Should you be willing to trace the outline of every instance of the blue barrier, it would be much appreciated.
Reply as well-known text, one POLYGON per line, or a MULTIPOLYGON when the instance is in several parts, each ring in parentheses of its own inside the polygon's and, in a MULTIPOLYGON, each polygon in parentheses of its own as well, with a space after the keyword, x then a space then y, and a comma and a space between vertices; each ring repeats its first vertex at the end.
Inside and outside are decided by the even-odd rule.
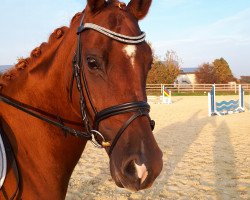
POLYGON ((215 85, 213 85, 211 90, 208 94, 208 110, 209 116, 218 115, 220 115, 219 116, 228 114, 244 112, 244 91, 241 85, 239 85, 239 98, 238 100, 234 100, 226 101, 216 102, 215 97, 215 85))

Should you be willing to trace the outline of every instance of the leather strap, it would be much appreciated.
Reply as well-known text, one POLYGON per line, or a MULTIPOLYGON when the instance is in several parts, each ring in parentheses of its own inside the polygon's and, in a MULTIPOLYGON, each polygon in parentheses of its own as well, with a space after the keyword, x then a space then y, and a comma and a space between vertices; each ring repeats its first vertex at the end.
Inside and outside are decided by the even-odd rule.
POLYGON ((107 108, 97 113, 96 117, 95 115, 94 125, 94 129, 98 130, 99 124, 101 121, 110 117, 121 114, 132 112, 134 112, 140 109, 144 109, 145 110, 149 113, 150 109, 150 107, 148 103, 146 102, 141 101, 137 102, 131 102, 122 104, 107 108))
POLYGON ((0 96, 0 101, 1 101, 7 104, 24 112, 30 115, 48 123, 58 127, 70 134, 77 137, 82 138, 89 140, 93 139, 92 138, 92 137, 89 133, 76 130, 67 126, 66 126, 59 122, 52 120, 41 115, 23 106, 21 102, 15 101, 15 102, 9 98, 4 96, 1 93, 0 96))
POLYGON ((149 118, 148 112, 144 110, 139 109, 135 114, 131 116, 127 122, 123 124, 123 125, 118 132, 115 137, 114 140, 113 140, 108 152, 108 153, 110 157, 112 153, 114 148, 116 145, 119 139, 123 133, 132 122, 139 117, 143 116, 147 116, 149 118))

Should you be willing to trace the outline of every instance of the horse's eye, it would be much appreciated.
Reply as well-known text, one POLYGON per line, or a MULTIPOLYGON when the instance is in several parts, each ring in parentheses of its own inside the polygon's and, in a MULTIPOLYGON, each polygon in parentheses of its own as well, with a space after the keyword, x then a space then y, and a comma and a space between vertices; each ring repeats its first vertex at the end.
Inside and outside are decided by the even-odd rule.
POLYGON ((88 67, 92 70, 94 70, 99 69, 99 65, 95 58, 91 57, 88 57, 87 60, 88 67))

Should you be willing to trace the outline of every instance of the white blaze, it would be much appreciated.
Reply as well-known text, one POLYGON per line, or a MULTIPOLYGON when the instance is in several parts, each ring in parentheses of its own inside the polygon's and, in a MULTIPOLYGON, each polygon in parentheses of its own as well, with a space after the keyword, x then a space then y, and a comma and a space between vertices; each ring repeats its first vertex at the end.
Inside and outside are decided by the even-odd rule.
POLYGON ((128 45, 126 46, 125 46, 123 50, 127 57, 131 58, 130 59, 131 64, 134 69, 135 64, 135 60, 136 52, 137 49, 135 45, 128 45))
POLYGON ((148 175, 148 172, 146 167, 145 164, 140 165, 142 166, 136 164, 137 163, 133 163, 135 164, 135 166, 137 172, 138 178, 142 179, 141 180, 141 184, 145 181, 148 175))

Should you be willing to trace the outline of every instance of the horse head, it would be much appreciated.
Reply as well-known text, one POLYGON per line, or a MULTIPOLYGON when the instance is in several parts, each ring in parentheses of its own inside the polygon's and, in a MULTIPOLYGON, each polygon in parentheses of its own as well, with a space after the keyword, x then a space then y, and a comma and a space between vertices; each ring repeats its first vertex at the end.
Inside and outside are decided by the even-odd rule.
POLYGON ((110 143, 106 149, 110 158, 110 168, 112 177, 118 186, 127 188, 135 191, 150 187, 163 168, 162 153, 155 140, 152 131, 153 123, 149 116, 149 106, 146 102, 146 78, 153 61, 151 48, 145 41, 145 35, 140 29, 138 22, 147 15, 152 0, 131 0, 127 6, 123 3, 113 0, 108 1, 102 0, 88 0, 78 32, 78 46, 76 54, 76 64, 81 68, 83 80, 82 81, 85 85, 83 91, 88 109, 87 113, 88 117, 95 128, 95 132, 100 133, 95 137, 101 135, 105 141, 110 143))

